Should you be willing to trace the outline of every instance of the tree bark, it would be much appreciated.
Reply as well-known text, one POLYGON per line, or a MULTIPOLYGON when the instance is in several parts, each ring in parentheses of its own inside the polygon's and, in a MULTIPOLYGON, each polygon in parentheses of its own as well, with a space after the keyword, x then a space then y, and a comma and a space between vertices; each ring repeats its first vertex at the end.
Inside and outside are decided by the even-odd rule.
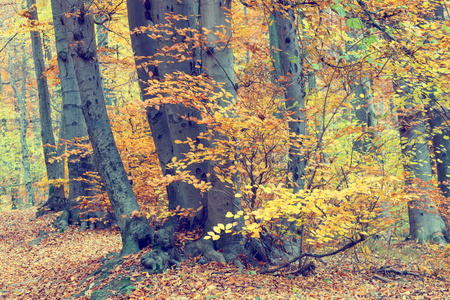
MULTIPOLYGON (((41 39, 40 32, 36 31, 30 31, 30 36, 32 44, 32 49, 35 73, 37 83, 39 102, 39 108, 41 131, 42 144, 43 144, 44 159, 47 173, 47 177, 49 181, 60 178, 64 173, 64 168, 61 161, 55 161, 51 164, 50 160, 56 156, 56 145, 53 131, 51 115, 50 96, 46 77, 44 75, 45 67, 42 42, 41 39)), ((56 186, 50 183, 48 199, 53 202, 56 198, 59 203, 63 197, 64 199, 64 186, 62 185, 56 186)), ((27 0, 27 7, 29 11, 31 21, 38 21, 38 15, 35 0, 27 0)))
POLYGON ((295 193, 303 189, 305 182, 305 176, 306 158, 302 155, 301 142, 301 138, 306 135, 305 94, 305 79, 303 69, 303 54, 300 47, 295 19, 294 10, 290 8, 284 9, 283 5, 288 5, 283 1, 278 1, 282 6, 274 9, 274 15, 277 25, 277 30, 281 53, 283 75, 291 78, 287 85, 285 94, 287 99, 285 103, 290 114, 289 130, 292 135, 289 153, 288 172, 290 176, 289 182, 295 193), (294 145, 298 143, 300 138, 300 146, 294 145))
POLYGON ((436 167, 439 184, 439 189, 446 198, 450 198, 450 188, 449 184, 450 178, 450 139, 447 138, 450 136, 450 128, 448 125, 450 114, 448 110, 438 104, 438 102, 432 99, 427 110, 428 123, 430 127, 431 134, 434 153, 436 161, 436 167))
MULTIPOLYGON (((97 21, 101 24, 96 24, 96 32, 98 47, 107 49, 109 46, 108 30, 105 28, 105 24, 109 22, 105 15, 101 15, 97 17, 97 21)), ((113 90, 109 89, 105 83, 104 76, 102 76, 102 85, 105 95, 105 99, 106 105, 117 105, 117 100, 113 94, 113 90)), ((105 67, 101 67, 101 73, 104 73, 105 67)), ((110 54, 100 53, 100 55, 108 55, 110 54)), ((114 79, 111 80, 114 81, 114 79)))
MULTIPOLYGON (((406 185, 413 185, 415 178, 426 184, 431 180, 432 174, 429 154, 425 136, 424 112, 414 107, 410 88, 407 83, 401 80, 394 81, 394 87, 398 94, 405 96, 407 105, 404 109, 399 109, 398 121, 402 153, 405 158, 404 169, 406 176, 406 185)), ((442 232, 445 230, 445 225, 435 206, 429 198, 423 193, 419 199, 411 200, 408 204, 410 231, 410 238, 419 241, 435 240, 442 243, 446 243, 442 232)))
POLYGON ((35 199, 34 192, 32 186, 31 174, 26 135, 27 130, 26 109, 26 58, 23 54, 22 71, 22 93, 20 93, 15 81, 14 74, 14 67, 9 43, 7 46, 7 50, 9 61, 9 76, 10 82, 14 92, 16 99, 19 104, 20 110, 20 139, 24 180, 25 185, 28 199, 28 205, 33 206, 35 205, 35 199))
MULTIPOLYGON (((77 138, 81 144, 88 136, 86 123, 82 112, 80 94, 72 57, 70 54, 66 29, 63 23, 63 16, 60 2, 56 0, 51 1, 56 46, 59 70, 60 74, 62 101, 61 126, 60 139, 58 147, 58 155, 62 155, 63 149, 67 146, 67 151, 75 150, 74 142, 77 138), (70 141, 67 145, 65 141, 70 141)), ((86 173, 98 171, 95 167, 92 155, 87 154, 82 156, 76 155, 70 155, 67 160, 69 173, 69 198, 67 202, 63 194, 49 202, 47 206, 52 210, 58 211, 65 210, 69 212, 68 216, 70 220, 63 220, 68 224, 76 224, 80 222, 80 217, 81 209, 76 207, 80 201, 80 197, 93 197, 96 193, 94 184, 89 183, 92 179, 86 177, 86 173)), ((60 178, 64 178, 64 170, 61 171, 60 178)), ((90 143, 85 140, 85 144, 90 143)))
MULTIPOLYGON (((226 99, 225 96, 216 100, 219 106, 224 107, 229 105, 227 101, 236 99, 236 90, 234 66, 233 51, 230 45, 231 35, 231 18, 229 14, 231 7, 231 0, 200 0, 201 26, 209 32, 206 36, 206 48, 202 53, 202 71, 210 78, 216 82, 225 84, 222 88, 231 98, 226 99), (214 31, 225 32, 225 37, 230 40, 221 40, 214 31)), ((210 182, 212 187, 208 192, 208 217, 205 226, 205 232, 210 231, 218 224, 226 224, 230 220, 224 216, 229 212, 235 213, 241 209, 240 198, 236 198, 234 187, 227 182, 221 181, 216 174, 213 168, 227 168, 232 164, 229 160, 225 164, 221 165, 214 161, 210 161, 209 166, 210 182)), ((215 244, 215 249, 223 249, 223 252, 225 261, 235 259, 243 250, 240 245, 241 237, 236 235, 226 234, 222 234, 220 238, 215 244)), ((215 131, 211 147, 227 138, 215 131)), ((224 160, 229 159, 224 156, 224 160)))
MULTIPOLYGON (((178 71, 191 75, 197 75, 197 69, 195 65, 198 54, 192 52, 192 60, 182 62, 166 57, 157 57, 163 62, 156 66, 147 64, 148 59, 154 57, 158 50, 164 47, 171 47, 175 44, 183 42, 183 37, 176 34, 172 35, 164 35, 164 38, 156 40, 149 37, 147 32, 140 32, 137 28, 166 24, 165 15, 170 12, 185 16, 189 19, 176 21, 174 27, 196 29, 198 8, 195 1, 188 0, 181 2, 174 0, 169 1, 155 0, 148 0, 144 2, 135 0, 128 0, 127 4, 132 46, 135 56, 140 88, 144 100, 149 100, 152 96, 147 94, 148 83, 149 79, 164 79, 165 75, 178 71)), ((206 131, 205 127, 188 118, 201 119, 200 112, 192 108, 177 104, 166 104, 157 109, 153 106, 147 108, 147 116, 159 161, 164 175, 168 174, 175 175, 175 170, 167 169, 167 164, 171 162, 172 158, 183 159, 190 150, 189 144, 175 144, 176 140, 185 141, 188 137, 195 141, 200 133, 206 131)), ((186 209, 190 208, 197 209, 202 205, 207 206, 207 197, 192 185, 185 182, 173 182, 167 188, 170 210, 174 210, 178 206, 186 209)), ((190 164, 186 170, 199 179, 206 181, 207 163, 190 164)), ((193 229, 199 225, 203 225, 206 215, 204 209, 190 224, 189 229, 193 229)))
POLYGON ((92 12, 86 10, 89 5, 83 1, 70 0, 61 2, 62 12, 65 17, 64 22, 67 33, 69 45, 72 45, 70 53, 72 55, 78 84, 80 92, 83 111, 99 174, 105 186, 110 201, 114 209, 122 239, 122 255, 137 252, 151 243, 152 231, 145 217, 141 215, 140 210, 117 148, 106 111, 105 99, 101 85, 101 77, 99 69, 92 12))

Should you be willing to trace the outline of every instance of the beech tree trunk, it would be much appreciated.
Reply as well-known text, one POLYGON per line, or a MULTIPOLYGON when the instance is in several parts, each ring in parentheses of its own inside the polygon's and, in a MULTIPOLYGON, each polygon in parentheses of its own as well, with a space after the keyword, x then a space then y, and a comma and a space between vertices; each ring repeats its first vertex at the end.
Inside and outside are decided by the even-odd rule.
POLYGON ((15 80, 14 75, 15 72, 9 43, 7 46, 7 52, 9 60, 9 76, 10 82, 14 92, 15 96, 20 108, 20 139, 22 159, 23 172, 24 178, 24 182, 26 189, 28 201, 29 206, 35 206, 35 199, 34 192, 32 186, 31 174, 29 158, 28 153, 28 148, 26 136, 27 128, 28 123, 26 119, 26 58, 23 54, 22 69, 22 84, 21 88, 23 93, 20 93, 15 80))
POLYGON ((439 188, 445 197, 450 198, 450 185, 448 184, 450 181, 450 138, 450 128, 448 125, 450 118, 450 112, 438 103, 435 95, 432 95, 429 106, 427 110, 427 116, 432 138, 432 141, 436 164, 437 175, 439 183, 439 188))
MULTIPOLYGON (((86 123, 82 112, 80 95, 72 57, 70 54, 67 37, 67 33, 63 23, 63 16, 59 0, 52 0, 51 2, 59 71, 60 75, 62 100, 61 126, 60 139, 58 147, 58 155, 61 155, 66 146, 66 141, 70 141, 67 145, 69 151, 74 149, 72 143, 77 137, 83 144, 83 140, 88 138, 86 123)), ((86 172, 96 172, 92 155, 84 155, 80 157, 77 155, 72 155, 68 157, 69 182, 69 198, 66 202, 64 194, 49 201, 46 206, 51 210, 59 211, 64 210, 68 211, 67 220, 60 220, 63 222, 62 226, 69 224, 76 224, 80 222, 80 208, 75 208, 79 203, 79 197, 90 197, 96 195, 95 186, 89 183, 90 178, 86 178, 86 172)), ((64 170, 61 171, 60 178, 64 178, 64 170)), ((81 220, 83 226, 85 221, 81 220)), ((85 141, 86 144, 90 142, 85 141)))
MULTIPOLYGON (((61 161, 50 162, 50 160, 56 156, 55 146, 56 146, 53 130, 51 115, 50 96, 46 77, 44 75, 45 67, 43 51, 43 47, 41 39, 40 32, 36 31, 30 31, 30 36, 32 44, 32 49, 35 73, 37 83, 39 102, 40 123, 45 165, 47 173, 48 181, 60 178, 64 175, 64 168, 61 161)), ((56 186, 50 183, 48 197, 51 202, 61 202, 64 198, 64 186, 62 185, 56 186)), ((35 0, 27 0, 27 5, 30 15, 30 19, 38 21, 38 15, 35 0)))
MULTIPOLYGON (((430 127, 435 158, 436 168, 439 188, 445 198, 450 198, 450 139, 448 138, 450 135, 450 127, 448 122, 450 121, 450 112, 448 108, 445 104, 445 95, 438 94, 435 88, 433 88, 429 96, 429 104, 427 110, 428 123, 430 127)), ((435 18, 436 22, 442 22, 444 19, 444 7, 440 4, 435 11, 435 18)), ((447 233, 449 229, 450 220, 447 212, 442 215, 447 227, 447 233)), ((450 207, 447 200, 441 209, 441 211, 448 212, 450 207)), ((447 235, 447 242, 449 238, 447 235)))
MULTIPOLYGON (((411 184, 414 179, 419 179, 424 182, 430 182, 432 175, 428 146, 425 136, 425 121, 426 113, 425 108, 420 109, 420 104, 414 102, 413 89, 413 83, 401 79, 394 81, 394 88, 399 95, 404 96, 406 104, 405 109, 399 109, 399 127, 402 149, 402 153, 407 159, 404 167, 406 174, 406 184, 411 184)), ((420 199, 416 200, 410 201, 408 206, 410 230, 410 238, 421 241, 434 240, 440 243, 446 243, 445 239, 447 228, 435 204, 424 194, 420 195, 420 199)), ((435 8, 435 13, 434 20, 443 20, 443 7, 440 5, 435 8)), ((432 131, 436 126, 440 126, 439 122, 443 120, 430 120, 430 124, 432 131)), ((436 96, 431 89, 430 105, 434 107, 436 96)), ((439 136, 433 141, 438 148, 439 136)), ((437 117, 432 111, 432 117, 437 117)))
POLYGON ((113 135, 106 110, 105 99, 102 88, 97 53, 93 17, 92 12, 85 10, 90 6, 83 1, 70 0, 61 2, 62 12, 67 33, 69 45, 71 45, 70 54, 73 58, 74 66, 81 97, 82 108, 86 123, 89 137, 91 142, 98 171, 104 184, 110 201, 114 209, 122 239, 122 255, 137 252, 152 242, 152 231, 145 217, 141 215, 140 210, 117 148, 113 135))
MULTIPOLYGON (((103 15, 101 15, 97 17, 96 32, 98 47, 108 48, 109 46, 108 31, 105 27, 105 24, 109 22, 108 21, 107 17, 103 15)), ((116 100, 113 94, 113 90, 107 88, 104 81, 104 76, 102 76, 102 84, 105 95, 105 99, 106 105, 117 105, 117 98, 116 100)), ((101 66, 101 74, 105 68, 101 66)), ((109 54, 102 53, 99 55, 107 55, 109 54)), ((114 82, 114 79, 111 80, 114 82)))
MULTIPOLYGON (((290 183, 295 194, 304 188, 305 181, 305 177, 306 158, 302 155, 301 142, 302 136, 306 135, 305 94, 305 78, 303 70, 303 54, 299 42, 297 28, 295 22, 295 13, 293 9, 281 7, 274 9, 274 15, 277 25, 277 29, 282 64, 283 75, 287 77, 292 77, 286 88, 285 96, 287 100, 286 103, 287 109, 290 113, 289 130, 294 136, 291 140, 292 143, 289 150, 288 172, 290 175, 290 183), (300 141, 300 146, 294 145, 300 141)), ((289 5, 288 1, 277 1, 283 5, 289 5)))
MULTIPOLYGON (((404 168, 406 175, 406 185, 412 185, 415 179, 427 183, 431 180, 432 174, 430 160, 427 143, 425 137, 425 131, 424 112, 414 106, 411 93, 411 89, 405 81, 398 80, 393 84, 398 94, 405 95, 407 105, 404 109, 400 109, 398 119, 400 137, 402 152, 405 158, 404 168)), ((425 194, 421 194, 419 199, 412 200, 408 204, 410 231, 410 238, 419 241, 435 240, 442 243, 446 243, 442 232, 445 230, 445 225, 434 204, 425 194)))
MULTIPOLYGON (((224 107, 230 105, 225 101, 230 101, 236 98, 236 90, 234 66, 233 51, 230 45, 231 35, 231 19, 230 15, 231 5, 231 0, 200 0, 201 24, 202 28, 206 29, 210 32, 206 35, 206 49, 202 53, 202 71, 210 78, 216 82, 226 84, 221 88, 232 98, 220 98, 216 100, 219 106, 224 107), (221 40, 214 32, 216 31, 225 32, 225 40, 221 40)), ((208 217, 205 226, 205 231, 211 231, 214 225, 229 223, 229 219, 224 216, 229 212, 235 213, 241 209, 240 198, 236 198, 234 187, 230 183, 221 181, 216 174, 213 168, 221 168, 221 165, 216 162, 212 161, 209 164, 210 182, 212 186, 208 193, 208 217)), ((215 241, 215 248, 224 250, 223 254, 226 261, 236 259, 237 255, 244 252, 241 245, 241 237, 236 235, 226 234, 222 234, 219 240, 215 241)), ((216 132, 210 146, 214 147, 216 143, 227 138, 216 132)), ((223 166, 226 168, 230 166, 231 162, 227 161, 223 166)), ((224 160, 229 159, 225 157, 224 160)))
MULTIPOLYGON (((165 16, 168 12, 185 16, 187 20, 172 20, 175 28, 197 28, 198 2, 189 0, 183 1, 144 1, 128 0, 128 13, 132 44, 135 55, 140 87, 144 100, 152 99, 146 92, 148 79, 164 79, 165 75, 178 71, 191 75, 197 75, 199 70, 196 66, 199 52, 187 42, 190 60, 180 62, 169 52, 167 57, 157 56, 162 62, 156 66, 148 64, 147 60, 152 58, 163 47, 169 48, 178 43, 181 45, 185 42, 184 37, 177 34, 163 34, 163 38, 156 40, 151 39, 146 33, 134 29, 150 26, 151 27, 166 24, 165 16)), ((164 174, 173 174, 173 170, 167 169, 167 165, 173 157, 183 158, 190 149, 187 145, 174 143, 177 139, 183 141, 189 138, 198 142, 197 137, 201 132, 206 132, 206 127, 188 119, 190 117, 201 119, 200 112, 192 108, 173 104, 166 104, 161 106, 158 111, 155 107, 148 107, 147 114, 159 160, 164 174)), ((199 225, 205 226, 205 231, 220 223, 225 223, 225 215, 227 211, 236 211, 233 205, 234 197, 234 192, 215 180, 212 174, 213 191, 204 196, 195 187, 184 182, 175 182, 169 185, 167 189, 169 200, 169 209, 174 209, 178 204, 183 208, 197 208, 202 204, 205 208, 191 223, 190 228, 199 225)), ((208 259, 223 262, 236 256, 236 255, 227 256, 233 251, 224 251, 225 256, 215 251, 213 242, 202 239, 197 242, 196 246, 208 259)), ((202 163, 190 165, 187 170, 201 180, 207 180, 206 173, 215 174, 206 161, 202 163)), ((209 12, 203 6, 201 14, 213 13, 213 18, 218 16, 216 10, 220 8, 216 2, 209 12)), ((233 82, 232 86, 234 95, 234 71, 232 63, 227 63, 227 67, 233 82)), ((225 58, 230 61, 231 51, 227 48, 225 58)), ((202 66, 206 63, 202 55, 202 66)), ((215 73, 219 66, 215 66, 215 73)), ((214 70, 214 66, 207 69, 214 70)), ((211 28, 217 25, 212 23, 211 28)), ((220 16, 223 22, 224 17, 220 16)), ((205 22, 202 18, 203 26, 205 22)), ((216 53, 222 55, 225 53, 216 53)))
MULTIPOLYGON (((438 183, 439 188, 443 196, 450 200, 450 139, 447 138, 450 136, 450 128, 448 125, 450 115, 448 110, 437 104, 436 101, 431 101, 430 106, 427 110, 427 117, 430 128, 435 159, 438 183)), ((450 220, 448 214, 444 213, 442 216, 448 231, 450 220)), ((448 212, 449 208, 448 201, 442 204, 441 211, 448 212)), ((446 236, 447 240, 448 236, 446 236)))
MULTIPOLYGON (((137 72, 142 96, 145 101, 152 98, 147 93, 149 79, 164 79, 165 75, 178 71, 191 75, 197 75, 196 60, 199 54, 192 52, 192 60, 180 62, 172 58, 157 56, 163 62, 156 66, 148 64, 148 59, 154 56, 159 49, 183 43, 183 37, 175 33, 170 35, 163 34, 163 38, 156 40, 149 37, 147 32, 139 32, 136 28, 166 24, 165 15, 171 13, 187 16, 187 20, 171 21, 175 22, 174 27, 181 28, 197 28, 198 4, 194 1, 188 0, 180 2, 175 0, 168 1, 154 0, 139 1, 135 0, 128 0, 127 4, 132 46, 136 59, 137 72), (169 59, 173 63, 167 63, 169 59)), ((188 137, 195 141, 200 133, 205 131, 205 126, 187 119, 191 117, 198 119, 202 118, 198 110, 182 105, 166 104, 157 109, 153 107, 147 107, 147 116, 163 175, 169 174, 174 175, 176 170, 167 169, 167 164, 171 162, 172 158, 183 159, 190 150, 189 146, 185 144, 175 144, 176 140, 185 141, 188 137)), ((206 208, 208 198, 192 185, 185 182, 173 182, 166 188, 169 200, 169 209, 172 210, 179 206, 186 209, 190 208, 197 209, 202 205, 206 208)), ((199 179, 206 181, 207 163, 189 165, 186 170, 199 179)), ((189 229, 193 229, 199 225, 203 225, 206 214, 204 209, 190 224, 189 229)))

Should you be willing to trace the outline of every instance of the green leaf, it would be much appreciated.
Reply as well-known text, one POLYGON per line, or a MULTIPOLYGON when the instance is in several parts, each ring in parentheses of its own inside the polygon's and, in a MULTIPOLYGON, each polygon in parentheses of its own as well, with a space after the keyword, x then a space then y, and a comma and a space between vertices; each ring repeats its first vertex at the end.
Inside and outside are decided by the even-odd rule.
POLYGON ((370 57, 368 59, 369 64, 370 63, 374 63, 374 58, 370 57))
POLYGON ((336 11, 341 17, 345 17, 346 16, 346 12, 344 8, 341 5, 337 4, 332 4, 331 3, 330 8, 336 11))
POLYGON ((450 33, 450 28, 445 25, 442 25, 442 29, 446 31, 448 33, 450 33))
POLYGON ((346 25, 350 28, 358 29, 362 29, 363 28, 363 24, 362 21, 357 18, 346 19, 346 25))
POLYGON ((319 67, 317 63, 313 63, 315 64, 312 64, 312 68, 316 70, 319 70, 319 67))

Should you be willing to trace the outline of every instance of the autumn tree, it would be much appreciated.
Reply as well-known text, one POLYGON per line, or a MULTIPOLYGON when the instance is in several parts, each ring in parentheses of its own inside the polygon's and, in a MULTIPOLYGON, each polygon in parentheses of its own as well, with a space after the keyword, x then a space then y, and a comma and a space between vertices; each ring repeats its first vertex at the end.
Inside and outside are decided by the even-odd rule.
MULTIPOLYGON (((213 79, 222 81, 227 80, 228 89, 234 90, 234 82, 229 83, 229 78, 234 78, 234 71, 230 59, 231 52, 225 48, 228 54, 219 53, 213 54, 214 50, 212 45, 206 52, 200 45, 202 41, 197 28, 197 19, 198 7, 195 1, 172 2, 162 1, 149 1, 144 3, 128 1, 128 13, 133 51, 136 56, 136 63, 143 99, 150 102, 154 97, 149 92, 151 79, 164 81, 180 79, 186 75, 192 78, 200 75, 200 66, 206 64, 207 59, 200 54, 209 55, 209 72, 222 73, 222 77, 213 79), (153 32, 161 34, 160 38, 148 36, 153 32), (225 65, 228 73, 221 72, 225 65), (219 59, 225 61, 215 62, 219 59)), ((198 122, 202 117, 198 110, 186 104, 162 103, 155 102, 147 108, 147 115, 163 174, 174 175, 176 170, 171 170, 167 165, 175 160, 184 159, 190 150, 190 146, 180 141, 193 140, 198 147, 204 147, 205 142, 198 139, 200 135, 206 133, 206 127, 198 122)), ((170 183, 167 189, 170 209, 199 210, 203 205, 204 209, 191 220, 185 229, 200 225, 210 230, 217 224, 222 222, 227 209, 218 204, 222 203, 232 209, 234 194, 233 190, 225 187, 225 184, 216 178, 209 193, 203 193, 193 184, 180 180, 170 183)), ((208 173, 212 175, 214 166, 208 167, 208 161, 201 161, 187 166, 186 170, 195 182, 206 183, 208 173)), ((220 17, 223 23, 225 19, 225 13, 217 2, 203 7, 202 16, 208 11, 214 18, 202 20, 203 26, 212 31, 216 28, 215 18, 220 17)), ((199 240, 191 250, 199 249, 209 259, 222 262, 226 261, 223 255, 215 251, 213 243, 205 240, 199 240)), ((170 221, 166 223, 169 233, 174 231, 170 221)))
POLYGON ((106 189, 110 201, 115 213, 122 238, 122 254, 135 253, 152 242, 152 231, 147 221, 141 213, 118 151, 114 139, 106 109, 105 98, 103 92, 98 61, 94 25, 94 16, 84 1, 61 1, 61 7, 69 45, 71 45, 70 54, 73 58, 74 67, 79 89, 83 114, 86 122, 89 139, 92 145, 95 160, 98 171, 106 189))
MULTIPOLYGON (((30 34, 32 48, 34 67, 38 91, 41 135, 47 175, 49 182, 53 180, 61 177, 64 173, 63 165, 57 161, 52 162, 52 158, 56 156, 56 144, 53 132, 53 128, 51 116, 50 97, 48 88, 47 79, 44 74, 45 69, 43 47, 41 37, 41 33, 37 30, 31 29, 30 34)), ((27 0, 27 6, 28 10, 25 16, 29 18, 30 22, 30 26, 38 26, 39 20, 37 10, 36 1, 32 0, 27 0)), ((51 184, 49 186, 49 201, 61 202, 64 197, 64 186, 51 184)))
POLYGON ((35 196, 32 184, 29 154, 29 149, 27 139, 27 127, 28 123, 26 117, 26 99, 27 95, 26 84, 27 80, 26 67, 26 58, 23 54, 21 68, 22 72, 20 81, 21 83, 21 91, 16 83, 15 74, 15 69, 11 51, 11 47, 8 42, 7 51, 9 63, 9 77, 12 89, 20 110, 20 138, 22 162, 24 180, 28 201, 28 205, 32 206, 35 205, 35 196))
MULTIPOLYGON (((51 1, 55 37, 55 41, 58 61, 59 77, 61 85, 62 108, 61 115, 61 125, 59 143, 57 152, 59 157, 54 159, 53 164, 61 164, 61 161, 67 161, 69 174, 69 194, 67 200, 63 194, 59 197, 51 198, 39 208, 38 216, 46 211, 64 211, 60 221, 63 227, 72 224, 81 224, 83 229, 87 225, 85 220, 88 216, 82 216, 83 209, 81 209, 82 200, 87 201, 98 193, 98 188, 91 182, 95 181, 90 177, 96 170, 94 164, 93 157, 86 147, 90 144, 86 140, 88 136, 87 130, 81 107, 80 94, 72 57, 70 53, 66 29, 63 23, 61 5, 59 1, 51 1), (64 157, 64 153, 69 153, 68 157, 64 157)), ((59 176, 59 180, 58 184, 63 188, 65 183, 63 182, 64 173, 59 176)))

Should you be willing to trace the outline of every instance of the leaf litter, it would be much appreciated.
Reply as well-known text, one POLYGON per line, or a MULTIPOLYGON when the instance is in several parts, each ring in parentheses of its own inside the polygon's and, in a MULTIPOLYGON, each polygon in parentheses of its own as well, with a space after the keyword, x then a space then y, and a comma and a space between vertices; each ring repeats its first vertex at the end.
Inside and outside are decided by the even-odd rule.
MULTIPOLYGON (((353 250, 321 262, 316 262, 317 267, 306 276, 279 274, 258 275, 257 270, 247 269, 241 274, 233 264, 225 264, 209 263, 202 265, 195 263, 195 259, 182 264, 181 268, 176 270, 172 269, 158 275, 149 275, 139 263, 142 253, 126 256, 123 264, 110 271, 111 275, 104 279, 104 286, 118 274, 129 277, 129 284, 126 289, 112 295, 110 299, 370 299, 450 299, 450 290, 448 269, 449 263, 448 247, 439 248, 403 242, 391 245, 392 254, 388 257, 374 251, 368 258, 360 254, 358 259, 353 250), (410 253, 407 258, 401 253, 410 253)), ((35 219, 35 209, 0 212, 0 272, 0 299, 63 299, 76 295, 73 299, 87 299, 99 287, 92 287, 95 278, 85 279, 102 265, 102 260, 108 253, 120 251, 121 239, 117 229, 79 231, 79 227, 71 226, 65 232, 58 232, 51 224, 59 214, 51 214, 35 219), (43 235, 42 231, 47 232, 37 245, 31 246, 30 242, 43 235)))

